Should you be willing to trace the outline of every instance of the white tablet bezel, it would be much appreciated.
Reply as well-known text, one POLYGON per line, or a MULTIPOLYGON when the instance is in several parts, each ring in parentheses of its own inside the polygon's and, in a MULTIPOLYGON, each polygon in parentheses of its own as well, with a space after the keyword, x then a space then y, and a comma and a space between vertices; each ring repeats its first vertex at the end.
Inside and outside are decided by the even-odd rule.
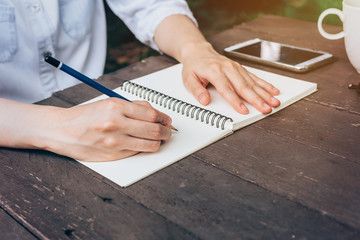
POLYGON ((295 65, 292 65, 280 62, 274 61, 265 60, 258 57, 241 53, 234 51, 234 50, 254 44, 260 42, 264 41, 271 42, 275 41, 269 41, 257 38, 250 40, 233 45, 224 49, 224 53, 229 56, 241 58, 243 59, 257 62, 282 68, 293 71, 300 72, 304 72, 313 68, 317 66, 322 65, 332 60, 333 55, 326 52, 314 50, 306 48, 299 47, 287 44, 279 43, 282 46, 284 46, 297 49, 321 54, 320 56, 311 59, 300 63, 295 65))

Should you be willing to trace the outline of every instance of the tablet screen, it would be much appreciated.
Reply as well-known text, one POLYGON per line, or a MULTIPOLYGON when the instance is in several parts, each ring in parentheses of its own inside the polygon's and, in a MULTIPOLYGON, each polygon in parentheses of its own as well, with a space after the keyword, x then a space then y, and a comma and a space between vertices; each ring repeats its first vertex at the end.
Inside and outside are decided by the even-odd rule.
POLYGON ((291 65, 296 65, 303 62, 308 61, 323 54, 295 48, 281 45, 280 43, 265 41, 261 41, 241 48, 235 49, 232 51, 240 53, 257 57, 268 61, 279 62, 291 65))

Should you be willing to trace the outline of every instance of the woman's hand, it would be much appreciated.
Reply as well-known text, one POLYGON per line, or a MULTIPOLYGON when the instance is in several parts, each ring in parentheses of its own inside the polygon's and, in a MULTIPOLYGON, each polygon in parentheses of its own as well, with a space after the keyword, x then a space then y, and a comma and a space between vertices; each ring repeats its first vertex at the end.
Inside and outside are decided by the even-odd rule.
POLYGON ((64 110, 58 113, 57 123, 54 127, 50 127, 51 136, 54 136, 53 140, 53 144, 49 146, 51 151, 80 160, 91 161, 104 161, 120 159, 133 155, 139 152, 154 152, 158 151, 162 140, 168 140, 171 135, 171 119, 166 115, 152 108, 148 102, 135 102, 131 103, 115 98, 111 98, 105 100, 85 105, 78 106, 64 110))
POLYGON ((12 101, 0 99, 0 113, 0 127, 3 133, 0 139, 0 145, 8 147, 44 149, 79 160, 88 161, 109 161, 124 158, 140 152, 155 152, 159 150, 161 141, 170 139, 171 133, 171 118, 153 108, 146 102, 129 102, 114 98, 110 98, 101 101, 69 108, 62 108, 19 103, 12 101), (16 118, 21 111, 22 118, 16 118))
POLYGON ((217 53, 204 37, 193 22, 187 17, 183 15, 171 15, 163 20, 156 29, 154 39, 160 50, 173 57, 183 64, 183 80, 186 87, 195 97, 201 104, 206 105, 210 102, 211 97, 206 87, 210 82, 228 103, 238 112, 246 115, 249 111, 243 102, 246 101, 252 105, 258 110, 263 113, 271 113, 272 107, 276 107, 281 104, 274 96, 279 95, 279 90, 275 88, 270 84, 250 73, 239 64, 217 53))
POLYGON ((239 113, 246 114, 249 112, 244 103, 244 100, 251 104, 259 111, 263 113, 271 113, 272 107, 276 107, 281 104, 274 96, 279 95, 279 90, 274 87, 270 84, 249 72, 238 63, 231 60, 217 53, 209 43, 204 42, 200 44, 188 44, 183 55, 183 80, 186 87, 198 100, 201 104, 206 105, 210 102, 211 97, 206 87, 210 82, 228 103, 239 113))

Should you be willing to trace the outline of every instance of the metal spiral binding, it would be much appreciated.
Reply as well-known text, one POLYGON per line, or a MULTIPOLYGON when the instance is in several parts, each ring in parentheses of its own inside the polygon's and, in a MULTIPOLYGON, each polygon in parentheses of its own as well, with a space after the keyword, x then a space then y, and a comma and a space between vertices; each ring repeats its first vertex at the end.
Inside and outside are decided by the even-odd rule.
POLYGON ((215 112, 194 105, 174 98, 167 95, 137 84, 129 81, 125 81, 122 87, 123 90, 132 94, 148 101, 154 103, 182 114, 193 119, 199 120, 206 123, 219 128, 224 129, 227 121, 233 122, 234 121, 230 118, 215 112))

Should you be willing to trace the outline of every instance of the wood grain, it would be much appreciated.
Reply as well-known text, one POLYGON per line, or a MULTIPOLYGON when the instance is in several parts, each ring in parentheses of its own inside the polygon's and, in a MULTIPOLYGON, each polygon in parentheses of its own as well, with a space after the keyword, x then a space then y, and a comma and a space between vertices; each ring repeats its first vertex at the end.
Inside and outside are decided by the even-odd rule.
POLYGON ((75 239, 118 239, 124 236, 128 239, 197 239, 192 233, 182 228, 123 194, 119 191, 119 187, 112 187, 104 183, 101 178, 95 177, 83 170, 83 166, 73 160, 42 151, 33 151, 29 155, 28 151, 2 150, 1 155, 2 168, 0 168, 0 175, 3 179, 7 179, 6 184, 0 184, 1 206, 7 211, 12 213, 14 218, 20 222, 36 236, 42 239, 63 239, 68 237, 75 239))
POLYGON ((29 240, 38 239, 34 236, 16 221, 7 213, 1 208, 0 209, 0 239, 24 240, 29 240))
MULTIPOLYGON (((284 198, 270 191, 266 191, 257 185, 241 179, 235 174, 224 171, 221 167, 205 163, 194 157, 189 157, 169 168, 165 169, 146 180, 121 191, 153 210, 204 239, 302 239, 350 239, 360 237, 359 232, 343 225, 318 212, 284 198)), ((219 157, 223 151, 213 157, 223 160, 226 155, 219 157)), ((216 147, 222 144, 215 144, 216 147)))

